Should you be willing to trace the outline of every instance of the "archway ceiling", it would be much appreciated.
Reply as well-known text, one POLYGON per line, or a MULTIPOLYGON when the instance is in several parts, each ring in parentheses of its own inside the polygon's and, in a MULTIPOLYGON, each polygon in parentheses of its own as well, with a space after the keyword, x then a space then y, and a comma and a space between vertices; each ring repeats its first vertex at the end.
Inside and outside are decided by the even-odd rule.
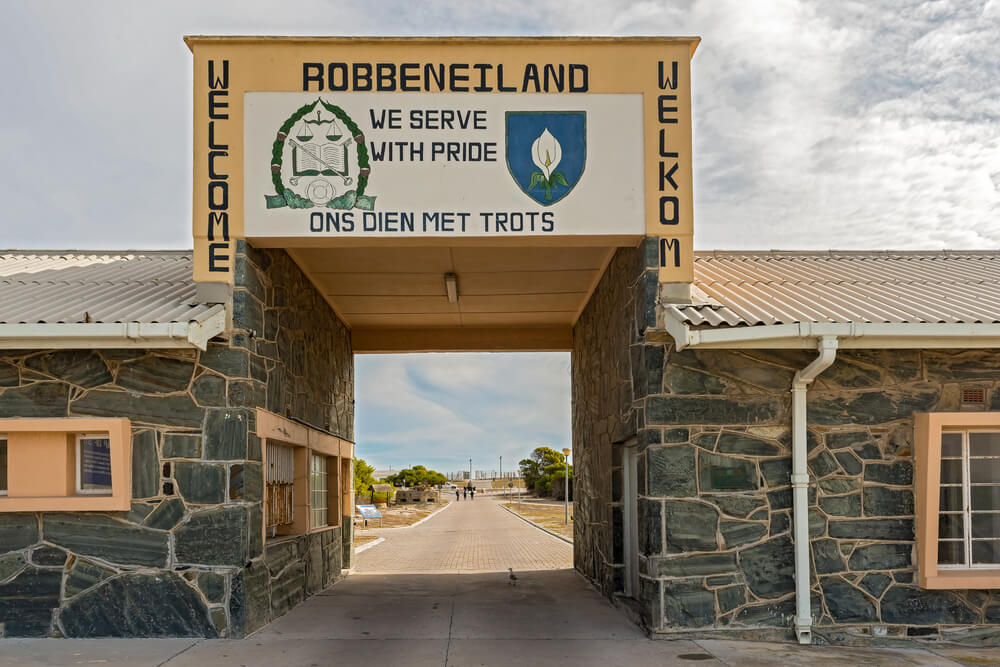
POLYGON ((351 330, 356 352, 402 352, 406 351, 570 349, 573 327, 618 246, 638 244, 638 239, 589 237, 571 239, 575 245, 514 246, 482 245, 410 245, 386 244, 346 247, 291 247, 287 250, 351 330), (457 275, 458 300, 454 303, 448 301, 445 277, 449 272, 457 275))

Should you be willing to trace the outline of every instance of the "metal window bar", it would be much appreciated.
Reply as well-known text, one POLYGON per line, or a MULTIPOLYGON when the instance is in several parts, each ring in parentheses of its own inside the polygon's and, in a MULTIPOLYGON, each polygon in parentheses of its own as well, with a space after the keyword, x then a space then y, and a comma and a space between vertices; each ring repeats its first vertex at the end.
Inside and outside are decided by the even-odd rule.
POLYGON ((265 508, 266 524, 269 535, 274 535, 278 526, 292 524, 294 520, 294 447, 271 442, 266 443, 266 458, 267 464, 266 479, 265 508))

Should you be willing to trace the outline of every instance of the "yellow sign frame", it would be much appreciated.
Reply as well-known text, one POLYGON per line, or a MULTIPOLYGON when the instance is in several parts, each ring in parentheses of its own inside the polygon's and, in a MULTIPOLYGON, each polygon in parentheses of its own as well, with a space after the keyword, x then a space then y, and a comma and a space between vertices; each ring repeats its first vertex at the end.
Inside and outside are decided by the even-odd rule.
MULTIPOLYGON (((367 63, 373 67, 373 86, 383 85, 377 78, 377 65, 393 66, 395 91, 386 90, 385 95, 405 95, 397 75, 404 64, 443 63, 451 77, 448 90, 429 92, 495 92, 514 95, 519 92, 640 93, 643 99, 646 235, 660 238, 660 282, 692 282, 693 274, 692 134, 691 129, 691 59, 701 39, 697 37, 412 37, 278 37, 188 36, 183 39, 194 54, 194 125, 193 206, 194 280, 232 283, 236 240, 243 238, 244 93, 252 91, 301 92, 331 85, 327 79, 320 82, 315 64, 338 65, 329 72, 349 71, 341 67, 367 63), (540 73, 546 64, 583 67, 586 72, 586 89, 568 90, 536 90, 533 86, 549 86, 540 73)), ((422 81, 410 85, 434 85, 422 81)))

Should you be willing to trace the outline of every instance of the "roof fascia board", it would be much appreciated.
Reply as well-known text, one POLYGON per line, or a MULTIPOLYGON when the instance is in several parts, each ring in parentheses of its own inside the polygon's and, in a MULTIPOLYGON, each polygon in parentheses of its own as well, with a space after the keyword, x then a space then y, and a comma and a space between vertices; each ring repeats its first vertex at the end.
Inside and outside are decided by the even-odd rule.
POLYGON ((206 349, 208 340, 225 330, 225 310, 221 307, 200 322, 182 323, 135 323, 17 324, 0 325, 0 349, 39 349, 144 348, 156 349, 173 348, 193 348, 206 349))
POLYGON ((813 348, 817 337, 834 336, 840 339, 840 347, 852 349, 979 348, 1000 347, 1000 324, 914 323, 803 323, 779 325, 693 329, 668 312, 663 323, 680 350, 690 346, 701 349, 763 348, 813 348))

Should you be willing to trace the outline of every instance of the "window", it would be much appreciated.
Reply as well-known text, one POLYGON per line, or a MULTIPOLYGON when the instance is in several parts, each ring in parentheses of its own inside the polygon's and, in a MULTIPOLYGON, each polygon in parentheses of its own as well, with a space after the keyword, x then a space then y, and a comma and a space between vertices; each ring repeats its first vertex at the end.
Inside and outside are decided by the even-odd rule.
POLYGON ((938 542, 938 566, 942 569, 971 568, 1000 568, 1000 431, 963 430, 941 432, 941 459, 938 542))
POLYGON ((933 589, 1000 589, 1000 412, 950 412, 946 413, 923 413, 915 415, 916 497, 917 546, 920 586, 933 589))
POLYGON ((7 479, 7 441, 6 436, 0 436, 0 495, 7 495, 8 482, 7 479))
POLYGON ((131 425, 128 419, 55 418, 47 419, 0 419, 0 512, 75 511, 127 511, 131 506, 131 425))
POLYGON ((294 448, 290 446, 268 441, 266 445, 266 458, 267 466, 266 473, 265 518, 268 536, 275 536, 279 527, 293 525, 295 516, 294 511, 294 448))
POLYGON ((259 408, 257 412, 257 432, 265 441, 263 454, 266 486, 263 530, 265 537, 276 538, 332 529, 342 525, 343 493, 349 493, 349 485, 345 492, 343 479, 351 479, 341 475, 342 468, 350 469, 353 444, 329 433, 325 433, 259 408))
POLYGON ((81 434, 76 437, 76 492, 83 494, 110 494, 112 489, 110 437, 106 434, 81 434))
POLYGON ((327 464, 327 457, 313 454, 311 458, 310 483, 310 495, 311 527, 315 528, 328 525, 329 521, 328 511, 329 507, 329 498, 327 464))

